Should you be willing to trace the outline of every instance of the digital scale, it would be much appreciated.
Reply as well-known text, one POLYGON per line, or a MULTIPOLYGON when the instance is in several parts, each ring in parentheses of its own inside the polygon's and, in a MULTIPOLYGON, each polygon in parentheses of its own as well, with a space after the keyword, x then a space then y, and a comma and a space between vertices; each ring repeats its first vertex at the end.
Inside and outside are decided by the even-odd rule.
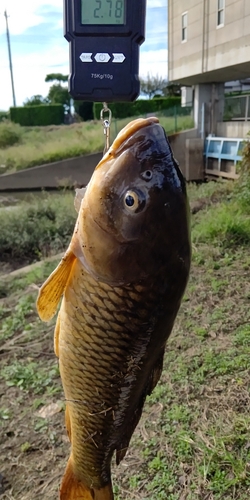
POLYGON ((139 48, 145 38, 146 0, 64 0, 64 35, 70 46, 70 64, 69 91, 73 98, 88 101, 105 102, 120 101, 134 101, 140 93, 139 73, 139 48))

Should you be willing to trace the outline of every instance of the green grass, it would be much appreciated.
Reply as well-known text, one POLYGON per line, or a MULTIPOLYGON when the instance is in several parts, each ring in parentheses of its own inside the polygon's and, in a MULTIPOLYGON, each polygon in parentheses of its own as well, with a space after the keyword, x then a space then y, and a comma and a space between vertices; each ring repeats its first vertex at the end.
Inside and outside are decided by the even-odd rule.
MULTIPOLYGON (((28 127, 18 128, 18 134, 13 129, 12 137, 19 137, 16 140, 17 144, 1 149, 1 140, 0 143, 0 157, 1 173, 14 171, 73 157, 104 150, 104 137, 103 128, 101 122, 83 122, 85 123, 75 124, 68 126, 28 127)), ((168 133, 193 127, 193 119, 189 116, 177 117, 177 120, 171 117, 164 117, 160 117, 160 122, 165 128, 168 133)), ((122 120, 113 120, 111 127, 111 140, 113 140, 118 132, 132 119, 130 118, 122 120)), ((6 141, 6 132, 2 141, 6 141)))
MULTIPOLYGON (((249 243, 250 236, 249 207, 243 203, 242 192, 246 189, 241 181, 237 184, 214 182, 188 188, 192 202, 203 201, 202 208, 192 216, 193 258, 190 279, 174 329, 167 344, 162 376, 151 396, 147 398, 142 417, 124 460, 117 469, 114 464, 112 473, 116 500, 248 500, 250 496, 250 370, 250 287, 249 282, 250 264, 249 243)), ((17 498, 44 500, 56 498, 59 481, 62 476, 69 452, 69 446, 66 440, 63 415, 59 413, 51 417, 41 418, 39 411, 53 403, 64 402, 58 375, 57 361, 53 352, 53 325, 40 323, 35 310, 36 289, 55 266, 56 262, 47 262, 25 274, 4 279, 0 304, 0 392, 2 396, 0 418, 4 439, 0 446, 0 453, 8 447, 9 460, 3 466, 3 474, 9 477, 13 460, 21 455, 22 467, 16 469, 12 495, 17 498), (40 486, 41 468, 44 483, 40 486)), ((57 206, 63 213, 70 200, 57 206)), ((40 207, 43 221, 44 210, 40 207)))
POLYGON ((13 309, 1 307, 0 312, 0 317, 1 321, 0 332, 0 341, 4 339, 8 338, 20 331, 24 329, 28 332, 32 327, 32 323, 28 323, 28 318, 33 311, 34 301, 34 297, 30 295, 25 296, 20 298, 20 299, 14 307, 13 309))
POLYGON ((20 362, 15 360, 11 365, 3 367, 0 373, 3 379, 8 387, 17 387, 23 391, 31 391, 35 394, 39 394, 43 393, 47 387, 51 386, 53 379, 59 376, 58 366, 53 366, 49 371, 45 368, 41 362, 39 363, 32 361, 27 362, 25 361, 20 362))
POLYGON ((229 246, 241 244, 246 244, 247 246, 250 242, 250 215, 246 215, 237 204, 232 201, 227 203, 223 203, 218 206, 214 206, 207 210, 205 216, 200 214, 198 218, 198 222, 193 226, 193 240, 195 244, 198 242, 209 242, 216 241, 219 245, 229 246))
MULTIPOLYGON (((32 267, 30 271, 27 271, 16 276, 12 276, 7 274, 2 276, 0 284, 0 299, 6 297, 7 297, 13 293, 23 291, 27 289, 32 288, 32 286, 36 287, 36 283, 37 284, 41 285, 54 269, 58 262, 58 257, 52 258, 48 261, 40 261, 37 263, 37 267, 32 267)), ((0 305, 0 319, 4 316, 0 305)))
POLYGON ((42 197, 38 199, 34 196, 30 203, 23 202, 10 210, 0 210, 0 249, 1 261, 24 262, 28 263, 40 259, 49 255, 66 249, 71 237, 76 219, 76 212, 74 206, 74 193, 70 192, 64 194, 51 196, 45 193, 42 197))

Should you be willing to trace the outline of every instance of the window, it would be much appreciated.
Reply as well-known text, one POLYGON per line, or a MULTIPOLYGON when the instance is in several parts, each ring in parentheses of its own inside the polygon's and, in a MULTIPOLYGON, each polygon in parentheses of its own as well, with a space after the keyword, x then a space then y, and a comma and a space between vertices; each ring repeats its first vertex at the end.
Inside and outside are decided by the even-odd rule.
POLYGON ((225 0, 218 0, 218 4, 217 19, 217 26, 223 26, 224 24, 225 5, 225 0))
POLYGON ((187 41, 187 12, 186 12, 182 14, 182 42, 187 41))

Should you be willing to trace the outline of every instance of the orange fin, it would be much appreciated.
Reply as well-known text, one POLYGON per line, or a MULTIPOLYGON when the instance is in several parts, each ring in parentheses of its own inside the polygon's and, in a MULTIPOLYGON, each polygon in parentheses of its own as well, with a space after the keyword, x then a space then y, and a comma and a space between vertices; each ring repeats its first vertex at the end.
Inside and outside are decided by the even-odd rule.
POLYGON ((70 441, 71 443, 71 423, 70 418, 69 409, 68 405, 66 405, 65 414, 65 424, 67 432, 70 441))
POLYGON ((60 299, 64 291, 68 281, 71 271, 74 262, 76 258, 72 251, 68 250, 62 259, 57 267, 45 282, 40 289, 37 301, 37 307, 38 313, 40 317, 43 321, 49 321, 55 314, 59 304, 60 299))
POLYGON ((59 357, 59 344, 60 326, 60 313, 59 311, 57 318, 54 333, 54 351, 56 356, 59 357))
POLYGON ((91 489, 87 487, 80 481, 75 477, 72 465, 72 460, 70 456, 61 485, 60 490, 60 500, 114 500, 111 483, 103 488, 99 489, 91 489))

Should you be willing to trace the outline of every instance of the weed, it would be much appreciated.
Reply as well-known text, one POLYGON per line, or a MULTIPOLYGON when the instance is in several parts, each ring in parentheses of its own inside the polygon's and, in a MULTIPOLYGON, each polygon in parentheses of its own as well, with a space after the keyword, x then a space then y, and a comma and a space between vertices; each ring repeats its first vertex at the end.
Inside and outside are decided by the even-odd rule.
MULTIPOLYGON (((127 498, 142 500, 223 500, 248 500, 250 496, 250 422, 249 359, 250 351, 249 272, 250 266, 249 247, 232 237, 232 218, 236 213, 236 222, 241 224, 250 216, 234 193, 226 189, 226 184, 218 182, 190 188, 195 199, 206 196, 216 202, 197 213, 192 220, 194 235, 193 265, 189 284, 172 335, 167 343, 163 371, 160 381, 146 402, 141 420, 132 439, 127 455, 119 467, 113 469, 115 500, 127 498), (198 233, 203 226, 203 234, 198 233)), ((5 477, 11 477, 14 460, 21 455, 22 468, 16 467, 12 495, 19 498, 33 497, 47 499, 56 497, 56 489, 68 456, 68 443, 61 438, 65 433, 63 416, 59 413, 46 420, 37 415, 37 409, 57 400, 62 390, 57 381, 58 374, 50 336, 41 336, 41 329, 33 326, 29 332, 33 341, 19 343, 19 335, 13 335, 10 353, 3 348, 0 377, 1 409, 0 414, 3 439, 3 453, 7 448, 9 459, 2 466, 5 477), (29 443, 36 442, 36 449, 31 458, 29 443), (44 483, 40 485, 41 471, 44 483)), ((14 312, 15 304, 27 296, 22 292, 33 283, 40 284, 54 266, 53 262, 22 277, 8 280, 4 283, 6 299, 3 299, 0 314, 2 325, 14 312)), ((33 319, 35 303, 30 317, 29 307, 22 306, 25 320, 20 313, 21 332, 33 319)))
MULTIPOLYGON (((67 126, 31 127, 19 127, 11 123, 11 128, 22 132, 22 144, 15 146, 8 138, 6 146, 11 146, 0 152, 0 164, 5 166, 5 170, 18 170, 61 160, 86 154, 101 151, 103 148, 103 140, 101 132, 101 124, 97 122, 89 122, 67 126)), ((111 130, 111 138, 114 139, 117 134, 133 117, 121 120, 113 120, 111 130)), ((167 133, 175 131, 175 121, 174 117, 165 117, 159 117, 161 125, 166 129, 167 133)), ((193 119, 189 116, 183 116, 178 118, 178 122, 177 126, 179 130, 193 127, 193 119)), ((1 129, 0 131, 0 148, 1 146, 1 129)), ((0 124, 1 127, 6 125, 0 124)), ((6 138, 3 142, 6 143, 6 138)))
POLYGON ((0 123, 0 148, 6 148, 20 142, 23 134, 21 126, 8 121, 3 121, 5 122, 0 123))
POLYGON ((0 223, 1 227, 0 238, 0 252, 2 261, 22 261, 31 262, 35 259, 39 259, 57 251, 65 250, 72 235, 76 218, 72 193, 50 197, 45 195, 39 200, 34 199, 32 204, 24 203, 10 211, 4 212, 0 212, 0 223))
POLYGON ((31 391, 35 394, 39 394, 44 393, 47 388, 53 384, 54 379, 58 377, 59 375, 58 367, 56 365, 48 370, 41 365, 33 361, 27 362, 22 362, 16 361, 10 365, 3 367, 1 371, 1 375, 6 382, 7 386, 15 386, 24 391, 31 391))
POLYGON ((250 244, 250 217, 241 211, 235 202, 223 203, 216 207, 212 207, 206 212, 205 216, 203 215, 198 218, 193 225, 193 240, 195 244, 205 242, 215 242, 220 245, 227 247, 246 244, 250 244))
POLYGON ((250 347, 250 322, 246 324, 239 327, 235 332, 234 340, 233 341, 236 346, 246 346, 250 347))
POLYGON ((2 421, 9 420, 11 417, 11 413, 9 408, 1 408, 0 411, 0 424, 1 422, 2 421))
POLYGON ((38 418, 35 424, 34 429, 35 432, 42 433, 48 430, 48 426, 49 424, 47 419, 42 418, 38 418))
MULTIPOLYGON (((58 264, 58 256, 54 259, 52 258, 48 261, 41 261, 37 263, 38 265, 26 273, 22 273, 18 276, 13 276, 7 275, 0 285, 0 297, 6 297, 11 294, 25 290, 31 285, 41 285, 52 272, 58 264)), ((6 310, 0 306, 0 320, 10 312, 10 310, 6 310)))
POLYGON ((25 453, 29 451, 31 447, 31 444, 28 442, 26 442, 22 444, 21 447, 21 452, 24 453, 25 453))
POLYGON ((27 323, 27 317, 33 312, 34 302, 34 297, 31 295, 27 295, 20 298, 13 310, 8 309, 2 309, 1 315, 3 319, 0 325, 0 340, 8 338, 19 331, 24 329, 28 331, 32 329, 32 323, 27 323))

